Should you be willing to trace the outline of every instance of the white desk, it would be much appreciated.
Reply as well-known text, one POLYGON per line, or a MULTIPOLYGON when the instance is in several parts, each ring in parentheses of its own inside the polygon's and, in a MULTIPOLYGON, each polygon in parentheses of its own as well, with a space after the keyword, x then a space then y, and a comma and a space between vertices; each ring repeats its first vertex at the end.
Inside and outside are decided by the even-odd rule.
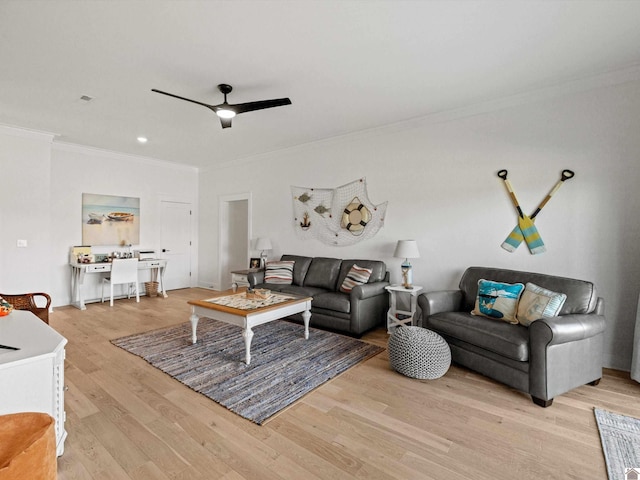
POLYGON ((58 456, 62 455, 67 434, 64 427, 65 420, 64 403, 64 364, 66 339, 29 311, 14 310, 11 314, 0 318, 0 343, 20 348, 16 351, 0 349, 0 414, 6 414, 30 411, 47 413, 55 419, 55 430, 58 456))
MULTIPOLYGON (((69 264, 71 268, 71 305, 82 310, 86 309, 83 293, 83 286, 86 274, 103 274, 111 271, 111 263, 81 263, 73 262, 69 264)), ((164 285, 164 275, 167 264, 167 260, 161 259, 155 259, 153 260, 142 260, 138 262, 138 270, 145 270, 156 269, 158 272, 158 279, 163 297, 167 297, 164 285)))

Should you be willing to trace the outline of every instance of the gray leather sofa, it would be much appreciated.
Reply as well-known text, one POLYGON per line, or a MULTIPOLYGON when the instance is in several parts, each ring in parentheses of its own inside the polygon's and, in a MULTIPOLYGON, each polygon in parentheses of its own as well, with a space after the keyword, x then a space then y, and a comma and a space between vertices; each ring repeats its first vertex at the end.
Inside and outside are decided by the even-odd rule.
MULTIPOLYGON (((332 258, 283 255, 280 260, 294 261, 292 285, 264 283, 264 271, 248 273, 248 280, 251 287, 268 289, 274 291, 309 296, 313 298, 311 312, 310 326, 344 332, 358 337, 365 332, 380 325, 384 322, 388 308, 388 295, 384 287, 389 285, 389 277, 384 261, 354 259, 344 260, 332 258), (373 270, 367 284, 355 286, 349 294, 343 293, 339 289, 353 264, 373 270)), ((302 322, 301 314, 289 318, 302 322)))
POLYGON ((418 301, 423 313, 423 326, 440 334, 449 344, 454 362, 531 395, 534 403, 543 407, 551 406, 554 397, 584 384, 598 385, 602 375, 603 341, 605 327, 604 300, 598 297, 594 284, 590 282, 548 275, 485 267, 470 267, 463 273, 458 290, 431 292, 420 295, 418 301), (532 283, 549 290, 568 295, 558 317, 544 317, 535 321, 528 327, 519 324, 515 325, 482 316, 471 315, 476 299, 479 279, 510 283, 532 283))

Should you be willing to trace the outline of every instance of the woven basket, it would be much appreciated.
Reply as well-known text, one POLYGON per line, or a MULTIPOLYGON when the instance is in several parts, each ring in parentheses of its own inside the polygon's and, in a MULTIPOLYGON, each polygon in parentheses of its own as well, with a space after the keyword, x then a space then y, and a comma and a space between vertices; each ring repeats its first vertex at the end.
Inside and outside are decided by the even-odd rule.
POLYGON ((158 296, 158 294, 159 282, 151 281, 150 282, 146 282, 144 283, 145 287, 146 296, 150 297, 154 297, 158 296))

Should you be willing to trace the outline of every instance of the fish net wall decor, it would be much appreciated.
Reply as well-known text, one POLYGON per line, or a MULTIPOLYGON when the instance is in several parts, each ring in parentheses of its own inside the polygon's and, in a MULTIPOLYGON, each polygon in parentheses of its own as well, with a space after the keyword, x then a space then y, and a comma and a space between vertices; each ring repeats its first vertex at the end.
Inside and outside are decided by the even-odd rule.
POLYGON ((367 194, 366 179, 362 178, 333 189, 328 189, 291 186, 293 201, 294 229, 302 239, 313 238, 330 245, 343 246, 351 245, 373 237, 384 224, 387 202, 376 205, 370 201, 367 194))

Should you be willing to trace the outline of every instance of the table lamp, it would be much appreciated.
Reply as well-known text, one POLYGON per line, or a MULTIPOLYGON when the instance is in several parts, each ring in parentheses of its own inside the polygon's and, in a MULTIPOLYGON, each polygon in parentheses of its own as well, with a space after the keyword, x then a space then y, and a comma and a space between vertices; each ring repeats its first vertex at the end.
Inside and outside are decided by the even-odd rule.
POLYGON ((256 242, 256 249, 261 251, 260 257, 261 259, 261 267, 262 269, 266 268, 267 257, 266 250, 271 250, 272 246, 269 238, 263 237, 259 237, 256 242))
POLYGON ((412 266, 408 259, 411 258, 419 258, 420 256, 416 240, 399 240, 394 253, 394 257, 403 258, 405 259, 401 266, 402 275, 404 288, 408 289, 412 289, 412 266))

